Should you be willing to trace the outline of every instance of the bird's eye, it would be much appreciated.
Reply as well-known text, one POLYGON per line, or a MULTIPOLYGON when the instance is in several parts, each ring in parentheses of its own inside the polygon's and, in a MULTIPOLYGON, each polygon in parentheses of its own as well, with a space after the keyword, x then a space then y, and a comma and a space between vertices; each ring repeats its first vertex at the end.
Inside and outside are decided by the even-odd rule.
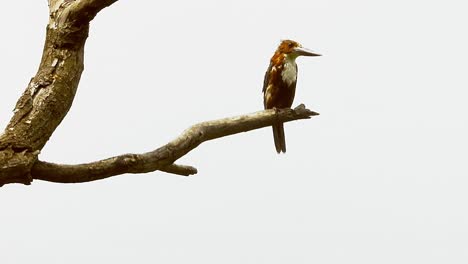
POLYGON ((291 48, 295 45, 293 43, 289 43, 289 48, 291 48))

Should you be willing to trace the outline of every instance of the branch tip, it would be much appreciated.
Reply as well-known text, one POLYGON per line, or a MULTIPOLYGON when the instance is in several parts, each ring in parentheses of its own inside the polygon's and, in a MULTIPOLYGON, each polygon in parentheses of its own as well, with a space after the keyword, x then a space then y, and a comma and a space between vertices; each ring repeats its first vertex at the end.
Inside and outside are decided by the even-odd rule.
POLYGON ((297 114, 302 115, 312 116, 316 116, 320 114, 319 113, 306 108, 304 104, 301 104, 299 105, 292 110, 297 114))
POLYGON ((166 172, 167 173, 174 174, 182 176, 188 176, 196 174, 198 172, 196 168, 191 166, 180 165, 174 164, 172 164, 160 169, 160 171, 166 172))

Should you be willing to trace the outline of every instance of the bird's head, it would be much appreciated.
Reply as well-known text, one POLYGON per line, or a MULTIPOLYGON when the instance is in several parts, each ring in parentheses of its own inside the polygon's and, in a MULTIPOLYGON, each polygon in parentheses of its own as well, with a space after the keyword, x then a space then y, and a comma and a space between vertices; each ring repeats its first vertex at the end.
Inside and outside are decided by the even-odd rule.
POLYGON ((302 45, 295 41, 291 40, 282 40, 280 44, 277 49, 276 53, 280 54, 284 54, 284 55, 293 59, 297 58, 299 56, 322 56, 306 48, 302 47, 302 45))

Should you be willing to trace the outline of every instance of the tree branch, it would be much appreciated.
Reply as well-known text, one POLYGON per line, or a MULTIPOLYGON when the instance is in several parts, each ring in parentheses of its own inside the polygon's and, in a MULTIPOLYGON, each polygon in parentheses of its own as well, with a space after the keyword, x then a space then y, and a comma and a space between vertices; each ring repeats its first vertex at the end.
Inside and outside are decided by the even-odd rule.
POLYGON ((37 160, 38 154, 67 113, 72 104, 84 66, 83 60, 85 43, 88 36, 89 23, 100 10, 117 0, 49 0, 49 21, 47 26, 45 42, 41 62, 36 74, 31 80, 16 104, 13 116, 4 132, 0 136, 0 186, 7 183, 19 183, 28 184, 33 180, 29 172, 37 160))
POLYGON ((302 104, 294 109, 267 110, 239 116, 217 120, 200 123, 193 126, 182 133, 179 137, 165 145, 153 151, 141 154, 126 154, 86 164, 72 165, 61 165, 39 161, 34 164, 31 171, 32 178, 47 181, 65 183, 72 183, 87 182, 106 178, 127 173, 145 173, 158 170, 181 175, 191 175, 197 172, 195 168, 188 166, 183 166, 172 164, 178 159, 186 154, 204 142, 218 138, 269 126, 278 121, 285 122, 302 119, 307 119, 319 113, 308 110, 302 104))
POLYGON ((70 7, 69 19, 78 23, 89 23, 97 14, 99 12, 104 8, 109 6, 118 0, 76 0, 70 7))

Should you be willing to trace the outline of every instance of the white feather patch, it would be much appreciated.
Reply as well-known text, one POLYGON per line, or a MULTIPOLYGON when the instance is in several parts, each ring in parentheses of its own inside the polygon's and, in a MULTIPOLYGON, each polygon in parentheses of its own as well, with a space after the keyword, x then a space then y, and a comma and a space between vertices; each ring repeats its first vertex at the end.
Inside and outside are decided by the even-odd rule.
POLYGON ((285 58, 284 68, 282 72, 281 71, 282 80, 289 86, 294 82, 296 81, 297 75, 297 69, 296 65, 295 60, 290 58, 287 56, 285 58))

